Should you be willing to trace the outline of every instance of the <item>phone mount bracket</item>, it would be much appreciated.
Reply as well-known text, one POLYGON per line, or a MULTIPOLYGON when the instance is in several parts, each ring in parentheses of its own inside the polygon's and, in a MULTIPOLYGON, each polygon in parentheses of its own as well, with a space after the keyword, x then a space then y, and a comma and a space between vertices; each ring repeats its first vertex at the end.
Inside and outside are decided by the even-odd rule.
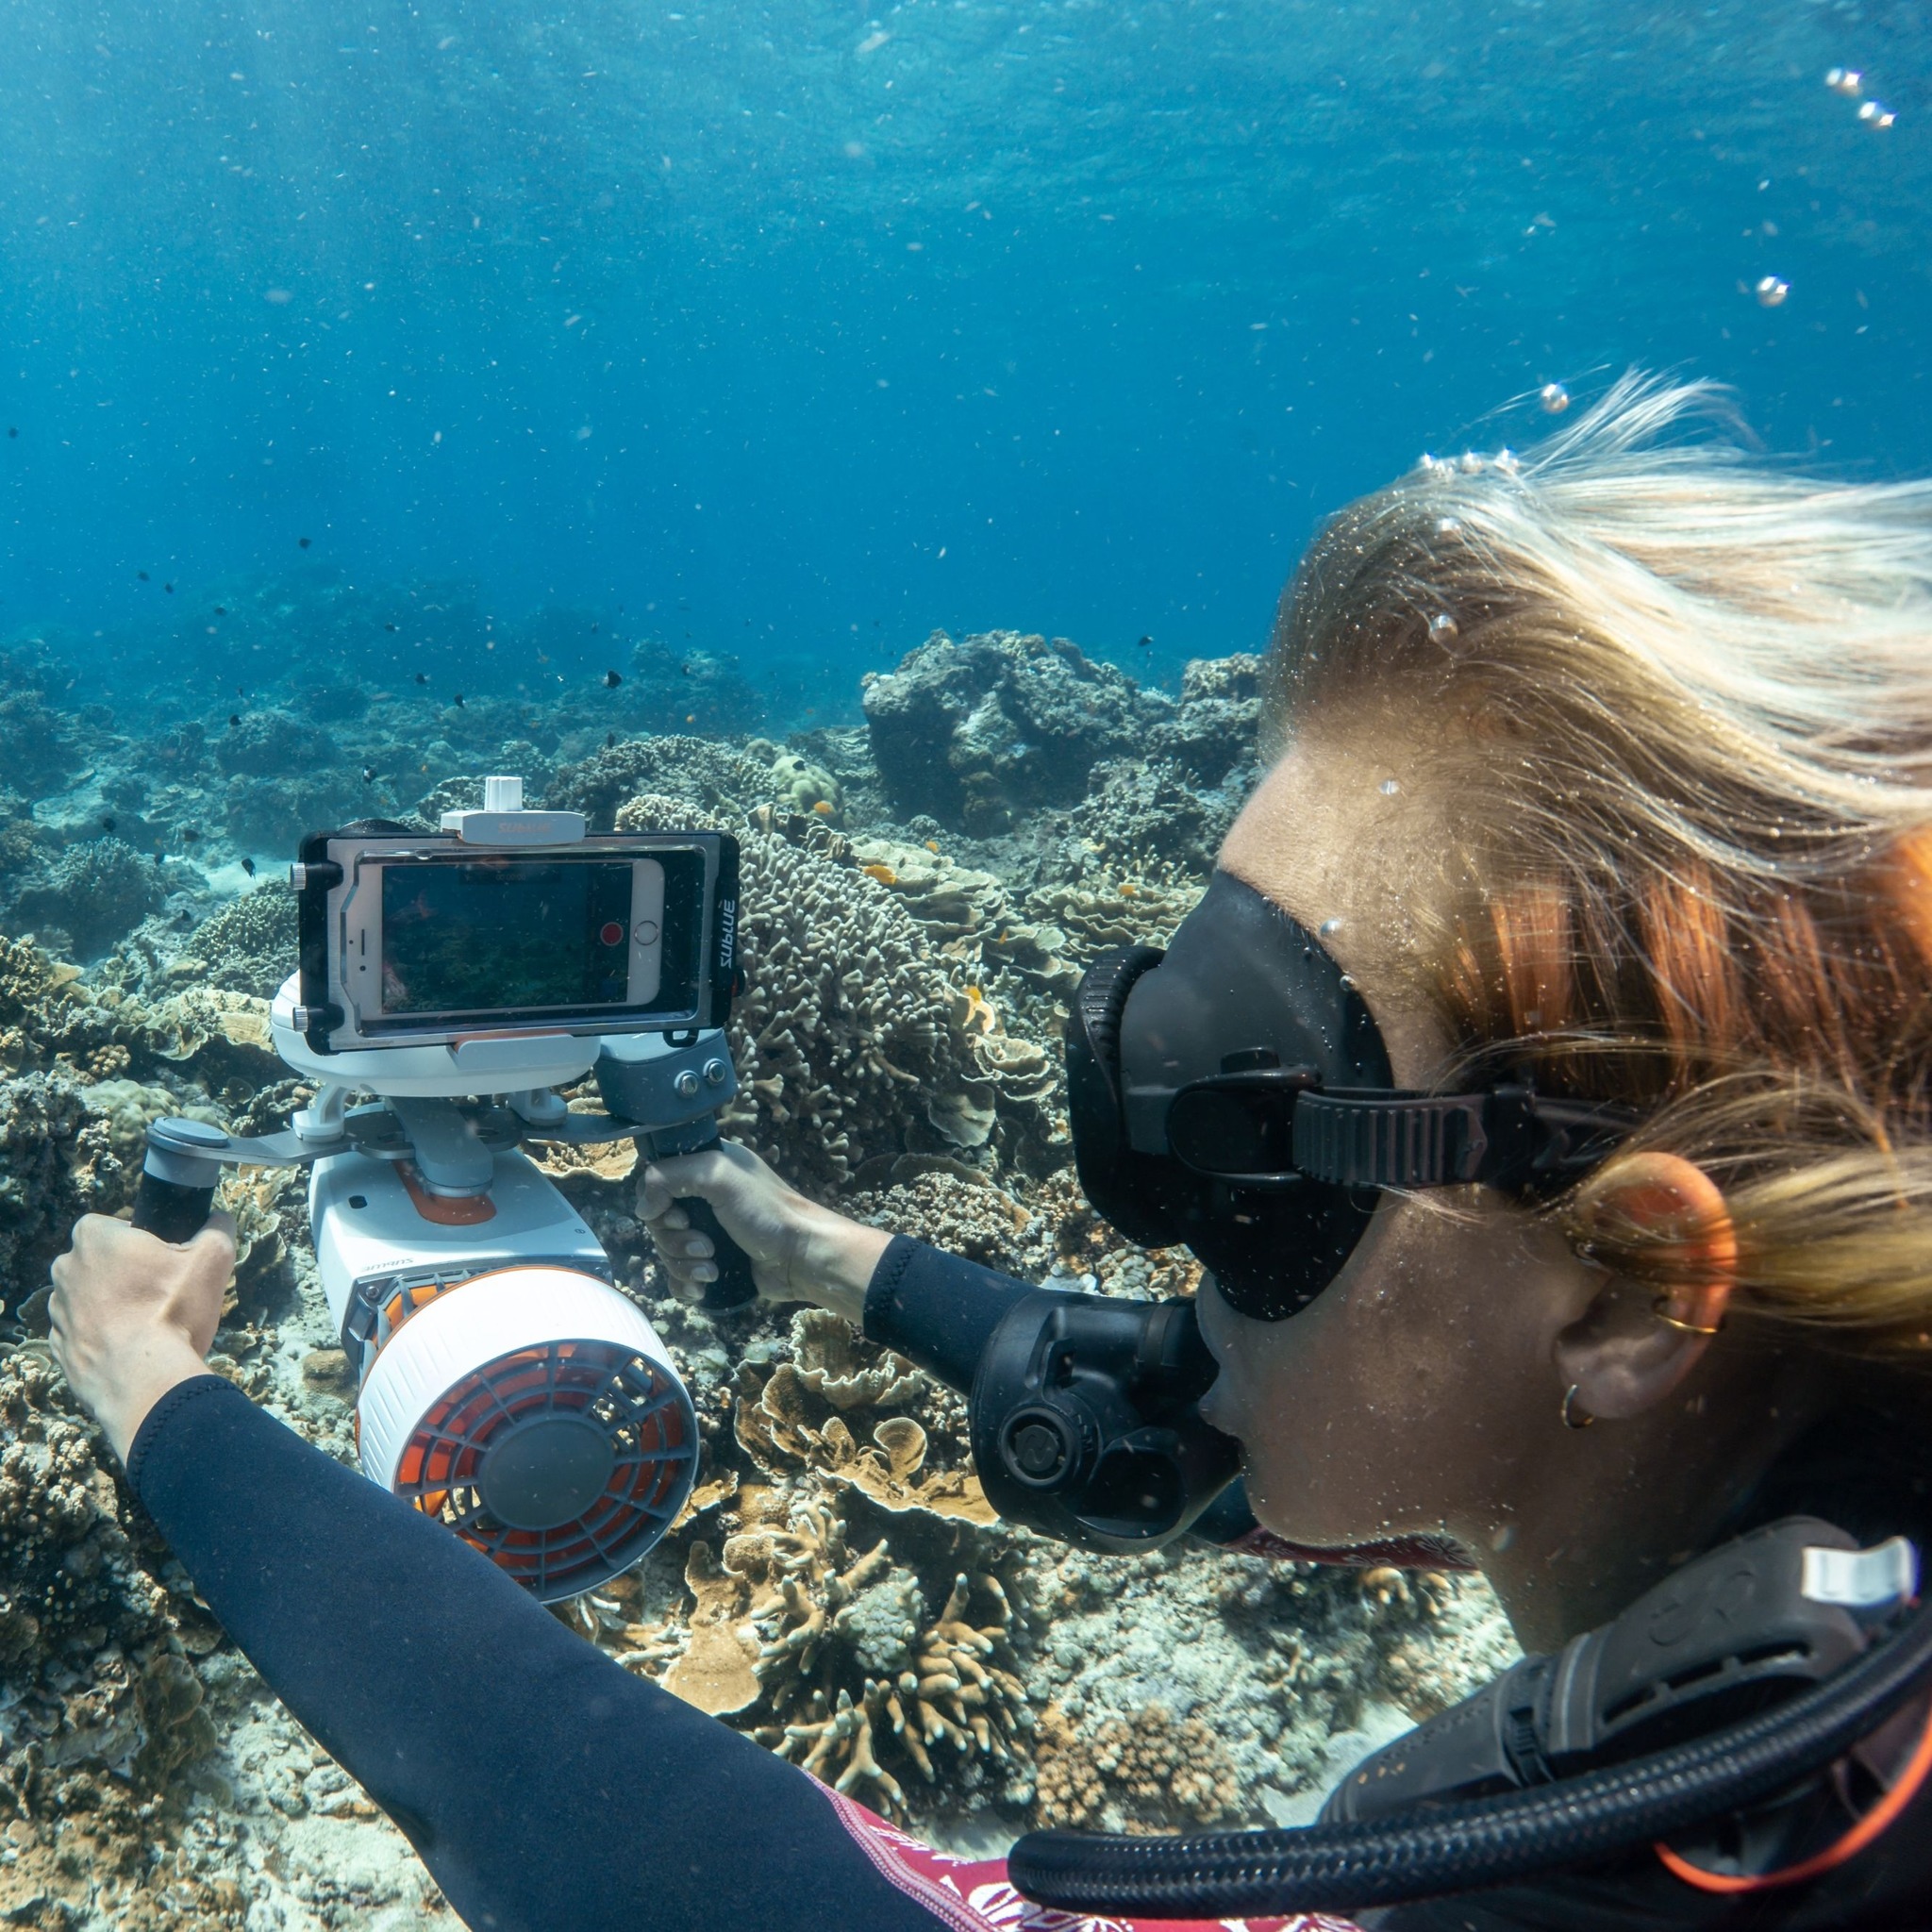
POLYGON ((582 812, 523 808, 523 779, 514 775, 491 775, 484 779, 484 807, 479 810, 451 810, 441 813, 441 829, 466 843, 495 847, 544 846, 579 842, 586 837, 587 822, 582 812))

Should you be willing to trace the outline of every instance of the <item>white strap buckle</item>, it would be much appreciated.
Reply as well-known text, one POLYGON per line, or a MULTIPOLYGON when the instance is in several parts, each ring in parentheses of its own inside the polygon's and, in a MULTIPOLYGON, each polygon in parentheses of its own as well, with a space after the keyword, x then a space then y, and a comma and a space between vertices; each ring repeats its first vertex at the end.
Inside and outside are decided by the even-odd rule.
POLYGON ((1916 1595, 1919 1565, 1917 1548, 1902 1534, 1868 1550, 1847 1550, 1809 1545, 1803 1550, 1801 1594, 1809 1601, 1855 1609, 1876 1609, 1901 1603, 1916 1595))

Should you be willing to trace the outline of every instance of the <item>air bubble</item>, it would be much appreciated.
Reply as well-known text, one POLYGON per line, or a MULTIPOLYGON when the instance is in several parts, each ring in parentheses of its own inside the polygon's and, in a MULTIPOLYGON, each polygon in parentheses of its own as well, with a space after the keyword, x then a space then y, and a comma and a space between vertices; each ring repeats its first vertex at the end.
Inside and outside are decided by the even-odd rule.
POLYGON ((1391 775, 1379 782, 1378 791, 1384 796, 1395 796, 1401 791, 1400 780, 1391 775))
POLYGON ((1462 526, 1458 519, 1445 516, 1438 519, 1435 525, 1436 533, 1444 536, 1458 534, 1462 526))
POLYGON ((1544 385, 1539 392, 1540 407, 1545 413, 1556 414, 1561 413, 1570 407, 1571 399, 1566 388, 1560 382, 1551 382, 1544 385))
POLYGON ((1341 985, 1346 991, 1353 991, 1357 990, 1357 982, 1353 976, 1345 973, 1341 975, 1341 985))
POLYGON ((1756 298, 1759 305, 1768 308, 1781 306, 1788 297, 1790 291, 1788 282, 1774 275, 1767 275, 1758 280, 1755 290, 1756 298))
POLYGON ((1341 929, 1342 920, 1338 916, 1333 916, 1322 922, 1318 928, 1319 936, 1324 938, 1332 937, 1341 929))
POLYGON ((1428 633, 1431 640, 1445 645, 1453 642, 1459 635, 1459 626, 1455 619, 1446 612, 1438 612, 1431 617, 1428 624, 1428 633))

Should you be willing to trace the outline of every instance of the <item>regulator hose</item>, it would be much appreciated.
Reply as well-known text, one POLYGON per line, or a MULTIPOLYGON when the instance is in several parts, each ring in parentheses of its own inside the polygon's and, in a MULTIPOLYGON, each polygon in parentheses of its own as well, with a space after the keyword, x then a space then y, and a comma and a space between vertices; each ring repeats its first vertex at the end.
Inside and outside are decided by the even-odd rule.
POLYGON ((1932 1672, 1932 1605, 1927 1605, 1840 1673, 1768 1712, 1655 1754, 1525 1790, 1423 1807, 1391 1820, 1286 1829, 1149 1838, 1048 1831, 1024 1834, 1008 1854, 1008 1877, 1026 1897, 1059 1909, 1159 1918, 1213 1919, 1362 1908, 1486 1888, 1589 1864, 1754 1804, 1825 1767, 1873 1732, 1932 1672))

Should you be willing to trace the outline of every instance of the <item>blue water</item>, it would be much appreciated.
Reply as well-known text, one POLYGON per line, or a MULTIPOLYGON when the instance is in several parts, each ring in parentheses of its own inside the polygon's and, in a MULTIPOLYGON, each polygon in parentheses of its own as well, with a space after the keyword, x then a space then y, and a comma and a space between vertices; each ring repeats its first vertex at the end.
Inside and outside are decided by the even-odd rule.
MULTIPOLYGON (((480 684, 514 672, 483 651, 489 629, 547 607, 558 663, 587 672, 640 637, 724 655, 821 716, 851 713, 858 670, 890 661, 934 626, 1058 631, 1148 675, 1263 638, 1276 592, 1317 518, 1434 448, 1525 442, 1543 425, 1533 392, 1556 379, 1580 397, 1632 362, 1724 379, 1769 446, 1863 475, 1923 468, 1929 443, 1922 332, 1932 210, 1932 29, 1923 6, 1740 0, 1711 6, 1391 0, 917 0, 875 13, 841 4, 482 6, 9 0, 0 23, 0 636, 45 636, 108 694, 145 665, 191 681, 223 664, 219 604, 278 585, 441 605, 437 648, 480 684), (1824 84, 1840 64, 1865 73, 1854 98, 1824 84), (1768 274, 1790 284, 1774 309, 1751 293, 1768 274), (1868 95, 1897 114, 1888 129, 1857 117, 1868 95)), ((288 650, 377 663, 399 645, 370 627, 304 639, 288 650)))

